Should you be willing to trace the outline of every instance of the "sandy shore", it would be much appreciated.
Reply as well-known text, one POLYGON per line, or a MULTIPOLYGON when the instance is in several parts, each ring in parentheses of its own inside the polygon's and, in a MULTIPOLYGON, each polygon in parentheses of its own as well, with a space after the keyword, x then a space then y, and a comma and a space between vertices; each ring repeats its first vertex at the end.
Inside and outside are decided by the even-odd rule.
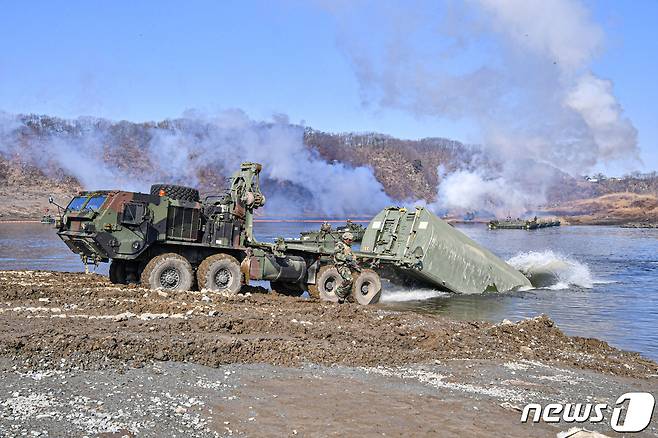
MULTIPOLYGON (((548 317, 496 324, 479 321, 456 321, 441 317, 395 312, 352 304, 342 306, 266 293, 258 288, 234 297, 194 292, 163 293, 135 287, 116 287, 98 275, 24 271, 0 271, 0 377, 4 391, 0 393, 0 435, 84 436, 104 433, 134 436, 270 436, 383 435, 554 436, 572 424, 521 424, 519 409, 528 403, 603 401, 612 406, 619 395, 631 391, 658 391, 658 365, 634 353, 622 352, 598 340, 565 336, 548 317)), ((607 411, 606 422, 583 425, 613 436, 607 411)), ((651 437, 657 433, 655 420, 643 434, 651 437)))

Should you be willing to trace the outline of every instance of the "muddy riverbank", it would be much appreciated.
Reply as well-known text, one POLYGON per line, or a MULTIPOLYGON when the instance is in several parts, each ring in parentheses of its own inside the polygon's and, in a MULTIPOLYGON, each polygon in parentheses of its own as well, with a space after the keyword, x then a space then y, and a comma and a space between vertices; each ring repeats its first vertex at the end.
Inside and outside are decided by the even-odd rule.
POLYGON ((265 363, 276 365, 296 366, 304 362, 358 366, 394 365, 444 359, 530 359, 621 375, 643 377, 657 372, 656 364, 634 353, 620 351, 599 340, 566 336, 545 316, 514 323, 495 324, 482 321, 455 321, 447 318, 392 311, 352 304, 342 306, 267 293, 265 289, 253 288, 251 292, 230 296, 199 292, 167 292, 149 290, 134 286, 117 287, 100 275, 30 271, 0 271, 0 354, 23 359, 26 363, 41 364, 45 362, 57 363, 64 358, 71 367, 99 368, 117 361, 138 365, 151 360, 187 361, 210 366, 232 363, 265 363))
POLYGON ((402 435, 412 426, 418 435, 431 435, 446 428, 477 436, 508 429, 507 436, 554 435, 561 425, 520 425, 518 407, 538 399, 584 402, 595 397, 611 399, 632 389, 657 390, 658 364, 635 353, 621 351, 595 339, 565 336, 548 316, 513 322, 458 321, 447 318, 350 304, 341 306, 274 294, 258 288, 233 297, 193 291, 169 293, 111 285, 104 276, 42 271, 0 271, 0 351, 3 385, 8 389, 0 396, 0 433, 20 435, 23 429, 54 436, 121 431, 140 436, 153 436, 165 433, 204 436, 237 434, 260 435, 264 429, 275 435, 375 434, 402 435), (362 413, 355 407, 368 406, 362 413))

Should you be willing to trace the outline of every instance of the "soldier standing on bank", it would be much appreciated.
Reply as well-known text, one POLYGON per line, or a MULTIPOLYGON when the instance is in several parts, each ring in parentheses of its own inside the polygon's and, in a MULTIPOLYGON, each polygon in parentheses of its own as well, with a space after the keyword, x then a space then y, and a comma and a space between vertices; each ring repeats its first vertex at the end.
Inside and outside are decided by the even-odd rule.
POLYGON ((346 232, 342 234, 342 241, 336 243, 334 254, 334 263, 342 279, 340 286, 336 289, 336 293, 339 303, 344 303, 349 295, 352 287, 353 281, 352 269, 359 269, 353 254, 351 246, 354 238, 352 232, 346 232))

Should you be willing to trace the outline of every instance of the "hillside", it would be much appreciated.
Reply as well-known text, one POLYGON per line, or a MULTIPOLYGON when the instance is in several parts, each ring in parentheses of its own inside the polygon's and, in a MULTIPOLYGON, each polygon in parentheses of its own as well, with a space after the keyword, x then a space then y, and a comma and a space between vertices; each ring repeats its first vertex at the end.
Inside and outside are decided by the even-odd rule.
POLYGON ((54 214, 56 210, 48 204, 47 196, 52 195, 61 200, 70 199, 77 191, 81 190, 80 184, 73 178, 67 176, 53 177, 48 177, 38 168, 15 161, 8 161, 0 156, 0 220, 38 219, 44 214, 49 213, 54 214))
MULTIPOLYGON (((333 134, 289 124, 285 121, 270 123, 253 122, 240 113, 224 115, 224 119, 186 118, 156 122, 137 123, 90 118, 68 120, 42 115, 12 116, 0 113, 0 219, 39 218, 48 207, 47 198, 50 193, 64 202, 82 188, 121 188, 131 190, 147 190, 150 183, 164 181, 197 186, 203 193, 216 193, 225 186, 225 178, 245 159, 262 161, 266 166, 261 183, 270 201, 266 213, 273 215, 340 215, 367 214, 392 203, 435 202, 442 175, 458 170, 477 170, 494 175, 503 165, 477 147, 442 138, 406 140, 375 133, 347 133, 333 134)), ((544 211, 568 216, 586 211, 597 217, 601 215, 626 220, 657 220, 655 209, 645 210, 605 196, 617 193, 633 193, 650 197, 658 195, 658 177, 654 175, 632 175, 623 179, 598 178, 595 182, 573 177, 549 166, 528 160, 522 165, 526 170, 517 182, 532 193, 543 191, 545 199, 544 211), (540 173, 545 177, 535 189, 533 176, 540 173), (601 205, 614 201, 618 208, 607 209, 601 205), (599 199, 591 202, 575 202, 588 199, 599 199)))
POLYGON ((403 140, 380 134, 331 134, 306 128, 304 139, 306 145, 317 151, 322 158, 330 162, 348 163, 353 166, 367 166, 372 168, 377 179, 383 186, 389 196, 396 200, 421 199, 431 202, 435 200, 439 178, 437 168, 442 164, 448 173, 462 166, 470 165, 477 151, 473 148, 452 140, 440 138, 429 138, 418 140, 403 140))
MULTIPOLYGON (((255 123, 218 129, 215 122, 201 119, 178 119, 152 123, 111 122, 103 119, 84 118, 69 120, 46 116, 24 115, 9 123, 0 123, 0 218, 36 218, 47 208, 46 200, 49 193, 64 199, 82 188, 123 188, 131 190, 147 190, 150 184, 159 180, 197 186, 203 193, 213 193, 224 189, 226 179, 242 159, 258 160, 259 149, 274 143, 279 150, 261 158, 266 167, 262 181, 263 189, 270 199, 284 199, 286 204, 297 206, 293 214, 333 213, 332 208, 325 208, 324 201, 308 202, 312 198, 330 198, 331 190, 324 196, 323 186, 337 185, 336 177, 310 186, 304 181, 318 177, 339 175, 349 193, 351 176, 363 176, 357 169, 371 169, 374 179, 362 178, 356 181, 379 183, 387 200, 379 201, 385 205, 420 200, 431 202, 435 200, 439 176, 436 168, 441 164, 449 171, 468 164, 473 157, 474 149, 447 139, 402 140, 379 134, 331 134, 298 126, 255 123), (236 155, 234 143, 249 143, 240 148, 248 150, 244 157, 236 155), (288 167, 281 176, 279 168, 283 163, 288 167)), ((373 201, 368 189, 360 195, 364 201, 373 201)), ((272 210, 274 201, 267 206, 272 210)), ((288 212, 274 211, 280 215, 288 212)))
POLYGON ((545 213, 565 218, 569 224, 582 224, 613 225, 631 223, 656 223, 658 218, 658 196, 651 194, 640 194, 628 192, 606 194, 602 196, 591 198, 568 201, 556 207, 544 209, 545 213))

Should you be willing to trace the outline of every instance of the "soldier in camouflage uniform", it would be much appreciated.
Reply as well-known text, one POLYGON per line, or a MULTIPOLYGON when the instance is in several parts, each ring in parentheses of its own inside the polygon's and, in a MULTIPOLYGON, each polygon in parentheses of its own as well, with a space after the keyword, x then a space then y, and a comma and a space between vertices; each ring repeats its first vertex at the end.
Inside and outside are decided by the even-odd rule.
POLYGON ((323 238, 327 235, 332 233, 332 225, 327 222, 323 222, 320 228, 320 237, 323 238))
POLYGON ((350 293, 352 287, 353 281, 352 269, 359 269, 352 251, 351 247, 353 240, 353 236, 351 232, 345 232, 342 236, 342 241, 336 243, 333 257, 334 259, 334 263, 342 279, 341 285, 337 288, 336 293, 339 303, 344 303, 350 293))

